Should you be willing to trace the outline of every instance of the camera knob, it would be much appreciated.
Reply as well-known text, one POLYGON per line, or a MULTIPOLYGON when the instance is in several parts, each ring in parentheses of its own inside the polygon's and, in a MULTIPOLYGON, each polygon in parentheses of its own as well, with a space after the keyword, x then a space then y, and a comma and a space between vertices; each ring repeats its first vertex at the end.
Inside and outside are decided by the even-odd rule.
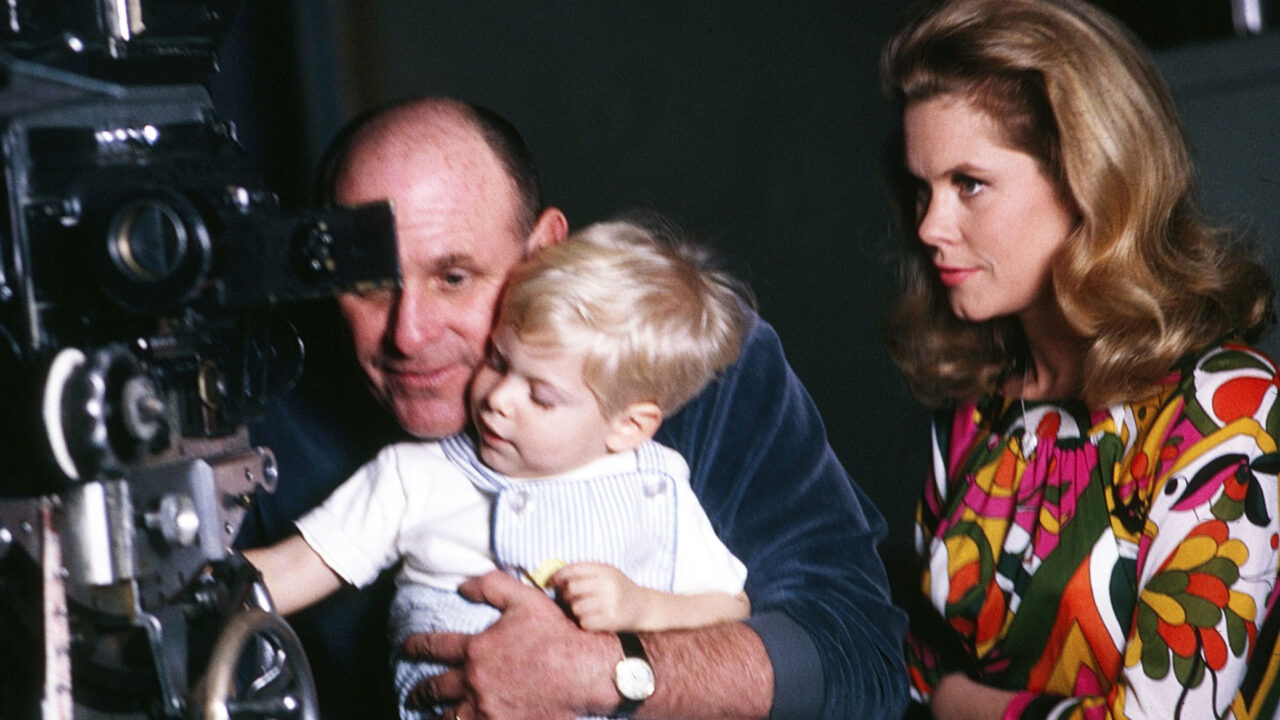
POLYGON ((135 461, 148 449, 152 449, 163 439, 165 406, 154 384, 135 357, 121 345, 109 345, 87 355, 74 348, 65 349, 54 361, 46 378, 43 406, 44 429, 55 459, 67 478, 89 480, 101 473, 114 474, 122 472, 125 464, 135 461))
POLYGON ((334 254, 335 239, 327 224, 323 221, 318 221, 307 226, 302 230, 301 259, 305 272, 314 275, 332 275, 338 266, 334 254))
POLYGON ((14 538, 11 531, 6 527, 0 524, 0 562, 5 559, 14 543, 14 538))
POLYGON ((146 513, 144 520, 147 527, 158 532, 170 546, 190 547, 195 541, 200 527, 200 518, 194 502, 190 496, 185 494, 166 494, 160 499, 158 507, 155 511, 146 513))
POLYGON ((131 437, 144 443, 150 443, 158 437, 163 429, 167 410, 167 405, 150 377, 144 374, 139 374, 128 378, 124 383, 121 395, 122 425, 131 437))

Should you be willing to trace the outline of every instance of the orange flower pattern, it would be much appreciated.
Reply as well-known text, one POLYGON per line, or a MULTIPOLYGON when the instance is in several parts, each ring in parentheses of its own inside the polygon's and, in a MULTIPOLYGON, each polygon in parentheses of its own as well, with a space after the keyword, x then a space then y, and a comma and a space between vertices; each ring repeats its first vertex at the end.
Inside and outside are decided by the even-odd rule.
POLYGON ((1280 550, 1280 456, 1275 439, 1280 436, 1280 379, 1273 361, 1248 345, 1227 342, 1179 364, 1151 399, 1094 411, 1071 402, 1023 402, 988 396, 935 418, 931 475, 917 513, 917 547, 923 561, 923 595, 945 624, 931 627, 916 618, 906 647, 915 698, 924 702, 942 674, 962 669, 988 685, 1020 692, 1013 706, 1023 718, 1270 718, 1279 698, 1277 641, 1280 615, 1266 622, 1276 600, 1280 550))

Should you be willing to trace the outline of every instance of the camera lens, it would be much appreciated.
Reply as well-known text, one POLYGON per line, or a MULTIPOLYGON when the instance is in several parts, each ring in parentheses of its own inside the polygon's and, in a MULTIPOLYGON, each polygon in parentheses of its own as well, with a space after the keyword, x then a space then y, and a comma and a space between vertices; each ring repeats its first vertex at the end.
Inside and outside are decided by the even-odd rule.
POLYGON ((136 188, 126 198, 108 197, 94 203, 89 224, 91 235, 102 239, 91 244, 93 272, 105 293, 120 306, 136 313, 155 314, 177 312, 199 292, 211 264, 213 251, 208 225, 194 203, 179 192, 161 188, 136 188), (92 228, 100 228, 101 235, 92 232, 92 228))
POLYGON ((179 213, 162 201, 149 199, 134 202, 119 211, 112 225, 109 237, 109 245, 112 259, 118 270, 133 280, 141 282, 159 282, 169 277, 180 267, 187 252, 188 239, 186 229, 179 213))

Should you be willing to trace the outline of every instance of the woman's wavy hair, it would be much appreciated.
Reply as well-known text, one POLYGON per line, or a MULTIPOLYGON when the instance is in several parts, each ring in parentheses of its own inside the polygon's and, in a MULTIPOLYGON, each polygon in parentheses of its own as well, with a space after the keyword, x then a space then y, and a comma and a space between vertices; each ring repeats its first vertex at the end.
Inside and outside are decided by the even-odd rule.
MULTIPOLYGON (((1078 0, 945 0, 923 4, 910 13, 885 47, 881 60, 881 85, 899 107, 945 95, 964 97, 997 121, 1011 147, 1034 156, 1080 219, 1050 269, 1054 292, 1066 319, 1085 343, 1081 396, 1091 407, 1144 398, 1183 355, 1232 333, 1254 341, 1273 321, 1270 273, 1255 255, 1206 222, 1199 209, 1189 147, 1166 86, 1141 44, 1109 15, 1078 0)), ((903 165, 901 127, 887 159, 907 241, 902 270, 902 296, 887 325, 886 341, 918 398, 932 404, 979 396, 1028 360, 1023 329, 1013 317, 972 324, 955 318, 925 247, 916 236, 916 190, 903 165)))

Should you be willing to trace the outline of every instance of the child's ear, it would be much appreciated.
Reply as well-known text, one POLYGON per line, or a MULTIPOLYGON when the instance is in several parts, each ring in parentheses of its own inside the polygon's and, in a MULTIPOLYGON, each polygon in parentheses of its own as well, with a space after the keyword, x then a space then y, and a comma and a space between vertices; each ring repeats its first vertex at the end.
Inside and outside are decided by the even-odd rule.
POLYGON ((616 414, 610 422, 610 431, 606 439, 606 446, 609 452, 623 452, 633 449, 654 436, 663 419, 661 409, 653 402, 637 402, 628 406, 616 414))

